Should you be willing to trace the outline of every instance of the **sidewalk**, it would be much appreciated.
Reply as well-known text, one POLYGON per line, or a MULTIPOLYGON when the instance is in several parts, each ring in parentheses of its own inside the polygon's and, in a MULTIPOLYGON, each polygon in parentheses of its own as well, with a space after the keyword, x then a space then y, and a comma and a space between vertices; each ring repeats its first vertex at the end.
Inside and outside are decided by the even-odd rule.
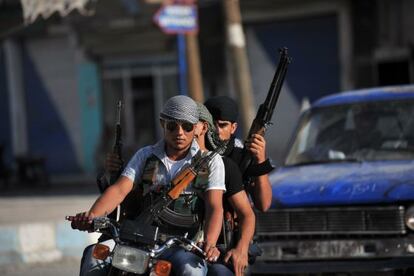
POLYGON ((1 191, 0 196, 0 265, 15 263, 48 262, 60 259, 65 256, 72 257, 80 257, 85 246, 94 242, 99 235, 95 233, 90 234, 71 229, 70 223, 64 220, 65 215, 73 215, 82 211, 88 210, 98 196, 98 191, 94 183, 81 185, 77 184, 53 185, 48 187, 22 188, 1 191))

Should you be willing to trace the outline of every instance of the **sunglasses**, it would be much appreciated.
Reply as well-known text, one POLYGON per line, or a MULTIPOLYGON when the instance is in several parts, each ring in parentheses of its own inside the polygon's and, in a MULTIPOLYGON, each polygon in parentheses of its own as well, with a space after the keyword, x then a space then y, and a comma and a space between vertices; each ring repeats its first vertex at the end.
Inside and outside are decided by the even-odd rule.
POLYGON ((193 131, 194 127, 194 124, 187 122, 181 122, 171 121, 167 121, 165 125, 167 130, 171 132, 172 132, 178 129, 179 126, 183 127, 182 128, 185 132, 189 132, 193 131))

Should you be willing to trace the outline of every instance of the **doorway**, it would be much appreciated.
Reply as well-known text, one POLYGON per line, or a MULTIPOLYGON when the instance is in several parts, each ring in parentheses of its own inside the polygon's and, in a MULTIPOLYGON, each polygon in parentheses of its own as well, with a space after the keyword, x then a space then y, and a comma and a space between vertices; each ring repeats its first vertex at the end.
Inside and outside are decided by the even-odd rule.
POLYGON ((124 159, 127 160, 134 154, 137 149, 147 145, 153 144, 161 138, 161 131, 159 125, 159 113, 166 99, 174 95, 178 94, 178 88, 177 77, 178 72, 175 64, 148 64, 144 66, 133 67, 127 66, 120 68, 113 68, 105 70, 103 77, 103 93, 104 127, 106 135, 104 152, 111 150, 114 140, 114 133, 117 116, 116 115, 116 107, 119 100, 123 101, 123 110, 121 118, 123 150, 124 154, 124 159))

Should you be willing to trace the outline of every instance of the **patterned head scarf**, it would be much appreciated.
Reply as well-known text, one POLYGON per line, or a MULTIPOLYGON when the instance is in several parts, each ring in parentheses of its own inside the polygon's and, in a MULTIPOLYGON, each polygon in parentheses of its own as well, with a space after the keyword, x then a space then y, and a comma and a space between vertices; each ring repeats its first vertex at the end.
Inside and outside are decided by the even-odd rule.
POLYGON ((197 103, 199 114, 199 120, 202 121, 207 122, 208 124, 209 131, 216 131, 216 129, 213 122, 213 118, 211 114, 205 106, 201 103, 197 103))
POLYGON ((196 102, 187 96, 179 95, 169 98, 164 106, 162 111, 160 113, 160 119, 167 120, 185 121, 190 123, 195 124, 199 121, 199 113, 198 108, 196 102))
POLYGON ((226 149, 226 143, 220 140, 217 129, 216 128, 213 122, 213 118, 211 114, 205 106, 206 105, 200 104, 202 103, 197 103, 198 108, 199 112, 199 121, 203 121, 208 123, 208 130, 205 136, 205 140, 206 146, 209 150, 216 150, 219 154, 223 154, 226 149))

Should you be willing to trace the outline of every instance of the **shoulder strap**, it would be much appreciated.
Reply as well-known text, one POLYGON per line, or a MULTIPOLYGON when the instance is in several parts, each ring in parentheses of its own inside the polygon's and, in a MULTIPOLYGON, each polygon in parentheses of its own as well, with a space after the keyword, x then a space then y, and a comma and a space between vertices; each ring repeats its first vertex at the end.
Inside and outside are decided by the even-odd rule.
POLYGON ((146 160, 141 179, 141 183, 137 184, 140 185, 143 190, 144 194, 145 194, 148 188, 155 182, 157 173, 158 173, 160 160, 153 154, 146 159, 146 160))

